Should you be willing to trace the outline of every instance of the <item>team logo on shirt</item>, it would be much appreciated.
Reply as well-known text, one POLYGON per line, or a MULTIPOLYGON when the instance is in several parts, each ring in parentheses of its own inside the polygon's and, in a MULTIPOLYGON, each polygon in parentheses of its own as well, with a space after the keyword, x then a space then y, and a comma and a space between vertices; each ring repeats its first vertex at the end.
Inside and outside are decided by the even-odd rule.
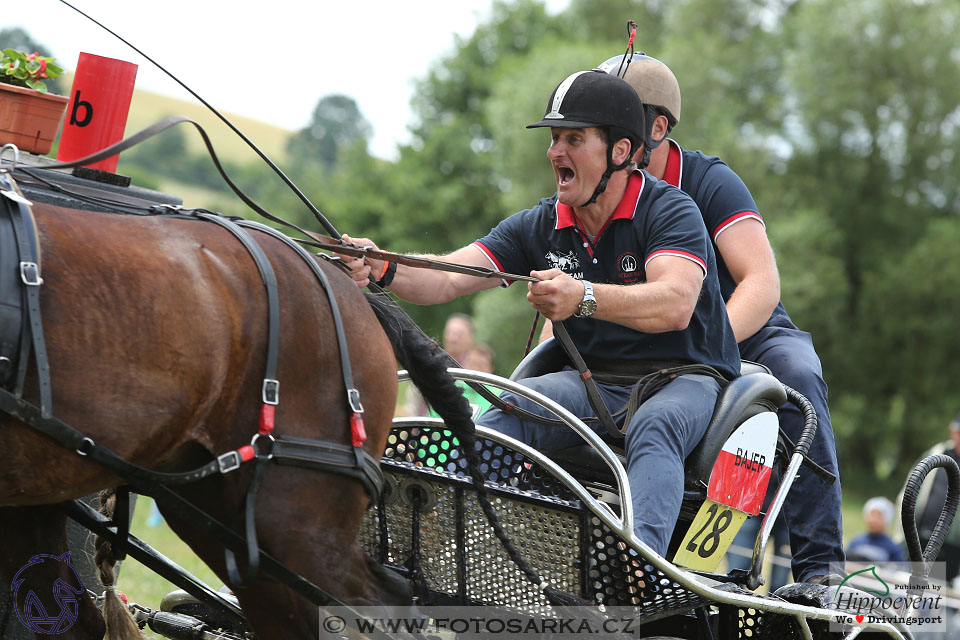
POLYGON ((562 253, 555 251, 549 251, 544 255, 551 268, 557 268, 572 276, 577 277, 576 275, 579 271, 581 267, 578 259, 576 255, 573 251, 562 253))
POLYGON ((620 284, 633 284, 645 281, 645 275, 641 267, 640 262, 636 255, 632 252, 625 252, 620 255, 617 262, 618 268, 617 278, 620 284))

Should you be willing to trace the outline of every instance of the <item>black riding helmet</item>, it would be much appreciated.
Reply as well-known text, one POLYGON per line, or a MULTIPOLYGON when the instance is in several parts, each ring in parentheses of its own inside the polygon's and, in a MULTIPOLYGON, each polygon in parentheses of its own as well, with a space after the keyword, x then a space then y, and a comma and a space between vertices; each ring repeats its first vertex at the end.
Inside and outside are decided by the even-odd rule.
POLYGON ((626 56, 622 54, 610 58, 598 66, 597 69, 624 79, 636 92, 645 106, 645 123, 644 132, 645 152, 640 164, 642 169, 648 164, 651 151, 664 140, 656 141, 651 139, 653 123, 656 117, 661 114, 666 115, 668 122, 668 133, 680 121, 681 97, 679 85, 674 74, 664 63, 641 52, 626 56))
POLYGON ((595 202, 598 196, 605 191, 609 177, 616 171, 626 168, 644 138, 644 107, 636 91, 626 81, 597 69, 589 71, 580 71, 569 76, 555 88, 549 99, 543 119, 526 127, 529 128, 547 127, 556 128, 583 128, 594 127, 605 129, 610 142, 607 146, 607 167, 591 198, 581 206, 585 207, 595 202), (631 145, 628 159, 619 165, 614 165, 612 155, 612 143, 626 137, 631 145))

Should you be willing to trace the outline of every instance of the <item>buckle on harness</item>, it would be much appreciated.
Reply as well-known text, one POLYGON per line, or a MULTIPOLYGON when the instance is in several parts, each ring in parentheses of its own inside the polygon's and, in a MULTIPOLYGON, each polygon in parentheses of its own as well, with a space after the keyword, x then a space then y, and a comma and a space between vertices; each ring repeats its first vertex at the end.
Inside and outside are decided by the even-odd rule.
POLYGON ((39 286, 43 283, 43 279, 40 276, 38 265, 34 262, 20 262, 20 270, 21 280, 28 286, 39 286))
POLYGON ((355 413, 360 414, 364 412, 364 410, 360 401, 360 396, 359 392, 356 388, 348 389, 348 399, 351 409, 355 413))
POLYGON ((225 474, 240 467, 242 460, 240 454, 236 451, 230 451, 217 457, 217 462, 220 473, 225 474))
POLYGON ((275 379, 264 379, 262 391, 262 399, 263 403, 273 405, 278 405, 279 401, 278 397, 279 385, 279 381, 275 379))
POLYGON ((81 456, 86 456, 96 448, 96 443, 92 439, 88 437, 84 437, 78 446, 75 450, 75 453, 81 456))

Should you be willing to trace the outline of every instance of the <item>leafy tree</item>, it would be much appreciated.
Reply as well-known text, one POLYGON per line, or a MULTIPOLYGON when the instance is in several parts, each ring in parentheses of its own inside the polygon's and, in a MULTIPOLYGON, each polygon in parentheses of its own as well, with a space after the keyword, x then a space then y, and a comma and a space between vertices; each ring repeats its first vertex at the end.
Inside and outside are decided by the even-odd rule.
POLYGON ((0 29, 0 48, 10 48, 15 49, 29 53, 36 52, 45 57, 52 57, 53 55, 44 45, 35 40, 28 32, 21 28, 17 27, 0 29))
POLYGON ((345 95, 335 94, 322 97, 315 107, 310 124, 305 128, 290 138, 287 148, 290 155, 302 161, 311 160, 318 162, 325 170, 330 171, 336 163, 340 152, 362 140, 364 146, 372 133, 372 127, 360 111, 354 99, 345 95))
MULTIPOLYGON (((931 377, 954 378, 960 374, 960 363, 943 361, 944 346, 953 339, 942 328, 956 321, 953 309, 942 301, 946 292, 926 286, 944 270, 954 279, 960 274, 954 261, 935 266, 920 257, 932 251, 930 234, 935 228, 944 235, 948 230, 932 224, 955 215, 960 201, 955 154, 960 145, 960 87, 953 79, 960 75, 960 63, 951 34, 960 22, 960 6, 950 2, 915 3, 904 0, 880 0, 846 5, 810 0, 794 7, 784 25, 785 68, 783 132, 791 147, 783 189, 784 207, 815 210, 842 234, 840 257, 848 284, 842 297, 833 302, 849 319, 818 339, 834 397, 861 410, 854 421, 843 423, 867 449, 854 461, 876 468, 884 454, 872 449, 878 432, 904 433, 915 421, 934 420, 938 426, 948 422, 943 400, 933 398, 931 377), (914 377, 904 375, 900 365, 906 357, 912 362, 943 363, 936 371, 914 365, 914 377), (844 398, 862 397, 855 403, 844 398)), ((904 447, 891 453, 901 465, 931 443, 903 437, 904 447)), ((801 323, 821 312, 813 307, 794 313, 801 323)))

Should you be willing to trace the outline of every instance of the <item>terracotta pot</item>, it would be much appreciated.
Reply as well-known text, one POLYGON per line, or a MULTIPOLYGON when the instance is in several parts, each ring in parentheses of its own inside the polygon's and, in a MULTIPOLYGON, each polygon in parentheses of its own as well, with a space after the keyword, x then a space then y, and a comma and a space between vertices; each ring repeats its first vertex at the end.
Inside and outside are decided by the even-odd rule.
POLYGON ((13 143, 21 150, 41 155, 49 153, 64 115, 69 98, 62 96, 42 93, 26 88, 0 83, 0 145, 13 143))

